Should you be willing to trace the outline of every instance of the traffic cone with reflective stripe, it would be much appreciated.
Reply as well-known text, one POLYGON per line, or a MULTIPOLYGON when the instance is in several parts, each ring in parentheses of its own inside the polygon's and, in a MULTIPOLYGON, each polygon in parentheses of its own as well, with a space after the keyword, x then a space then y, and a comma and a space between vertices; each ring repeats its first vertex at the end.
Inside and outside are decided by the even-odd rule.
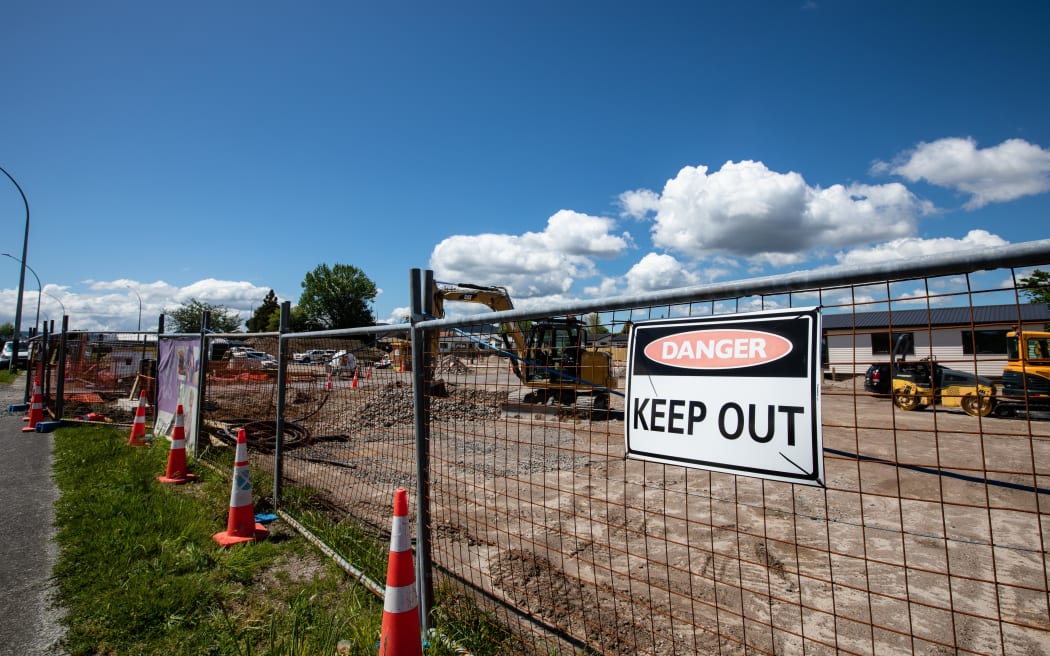
POLYGON ((370 380, 371 378, 372 370, 372 366, 368 366, 366 370, 366 373, 365 380, 370 380))
POLYGON ((351 384, 351 388, 355 389, 359 387, 358 372, 357 368, 356 370, 355 368, 351 384))
POLYGON ((28 416, 28 424, 22 428, 22 432, 35 432, 37 423, 43 420, 43 400, 40 379, 36 376, 34 384, 34 389, 28 416))
POLYGON ((137 447, 146 445, 145 439, 146 431, 146 392, 142 390, 139 400, 135 415, 131 433, 128 443, 129 446, 137 447))
POLYGON ((326 390, 330 391, 333 389, 331 372, 330 374, 329 372, 326 377, 326 390))
POLYGON ((183 405, 179 404, 176 413, 171 446, 165 475, 157 477, 159 482, 167 484, 182 484, 195 479, 195 475, 187 472, 183 405))
POLYGON ((246 431, 242 428, 238 430, 227 530, 214 535, 213 539, 220 545, 225 547, 258 539, 265 539, 268 535, 268 531, 262 524, 256 523, 253 506, 249 468, 246 431))
POLYGON ((408 525, 408 503, 406 490, 400 487, 395 493, 385 596, 379 651, 380 656, 422 656, 422 647, 414 567, 408 525))

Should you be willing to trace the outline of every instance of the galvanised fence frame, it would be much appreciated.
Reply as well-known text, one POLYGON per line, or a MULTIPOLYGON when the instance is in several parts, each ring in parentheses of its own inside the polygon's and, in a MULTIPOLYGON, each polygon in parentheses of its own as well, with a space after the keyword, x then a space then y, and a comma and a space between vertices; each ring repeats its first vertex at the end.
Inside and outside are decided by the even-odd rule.
POLYGON ((975 339, 1022 325, 1041 328, 1017 281, 1033 268, 1050 266, 1050 239, 994 249, 724 283, 544 308, 433 318, 430 275, 413 270, 411 322, 400 325, 298 334, 201 336, 202 341, 241 339, 273 355, 277 366, 260 371, 228 359, 222 367, 202 367, 200 458, 221 461, 233 430, 247 426, 252 433, 252 471, 258 493, 341 564, 381 595, 393 492, 403 486, 414 492, 415 545, 422 620, 434 633, 473 653, 734 654, 1049 653, 1050 647, 1048 584, 1050 425, 1047 412, 1021 412, 1012 417, 970 416, 949 403, 904 412, 889 397, 864 390, 863 373, 869 364, 894 357, 875 348, 906 332, 914 338, 913 361, 934 356, 940 365, 976 374, 1001 365, 1005 355, 980 353, 975 339), (819 306, 830 328, 821 393, 825 478, 823 486, 806 486, 625 457, 622 336, 635 324, 651 318, 723 315, 761 309, 819 306), (499 325, 579 317, 604 336, 589 348, 609 353, 619 380, 600 413, 581 398, 526 404, 513 350, 500 340, 499 325), (945 335, 967 335, 958 349, 942 342, 945 335), (955 318, 943 324, 937 319, 947 308, 955 318))

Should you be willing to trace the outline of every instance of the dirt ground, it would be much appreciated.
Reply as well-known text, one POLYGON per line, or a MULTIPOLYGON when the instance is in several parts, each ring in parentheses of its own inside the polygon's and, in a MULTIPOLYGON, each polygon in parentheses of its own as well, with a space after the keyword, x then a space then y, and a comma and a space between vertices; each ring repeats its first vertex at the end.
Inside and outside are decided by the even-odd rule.
MULTIPOLYGON (((1050 468, 1050 422, 1043 418, 975 418, 958 411, 901 412, 886 398, 864 393, 860 378, 824 382, 821 401, 826 478, 824 489, 625 459, 623 420, 592 420, 553 410, 507 408, 503 402, 514 383, 506 373, 479 365, 445 372, 446 395, 431 398, 431 549, 435 564, 480 593, 478 602, 497 611, 539 654, 558 647, 564 654, 585 644, 598 653, 679 655, 701 653, 919 653, 1050 654, 1050 616, 1047 593, 1045 489, 1050 468)), ((391 489, 415 484, 411 388, 406 374, 377 372, 355 388, 340 380, 330 392, 317 384, 296 390, 305 407, 326 400, 301 419, 312 435, 325 437, 290 451, 284 470, 289 479, 315 487, 358 520, 380 528, 389 523, 391 489)))

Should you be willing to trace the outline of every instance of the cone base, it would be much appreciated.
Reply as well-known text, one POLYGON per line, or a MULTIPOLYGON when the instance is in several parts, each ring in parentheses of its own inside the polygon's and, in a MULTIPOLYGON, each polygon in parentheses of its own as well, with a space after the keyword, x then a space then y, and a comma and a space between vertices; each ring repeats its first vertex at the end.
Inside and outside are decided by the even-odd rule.
POLYGON ((196 480, 196 474, 186 474, 181 477, 169 477, 165 475, 156 477, 159 482, 167 484, 183 484, 187 482, 196 480))
POLYGON ((269 530, 261 524, 255 522, 254 529, 254 535, 250 536, 239 536, 233 535, 228 531, 224 531, 216 534, 212 537, 219 545, 225 547, 248 542, 265 539, 269 536, 269 530))
POLYGON ((30 426, 26 426, 21 429, 22 432, 36 432, 36 430, 35 425, 28 425, 30 426))

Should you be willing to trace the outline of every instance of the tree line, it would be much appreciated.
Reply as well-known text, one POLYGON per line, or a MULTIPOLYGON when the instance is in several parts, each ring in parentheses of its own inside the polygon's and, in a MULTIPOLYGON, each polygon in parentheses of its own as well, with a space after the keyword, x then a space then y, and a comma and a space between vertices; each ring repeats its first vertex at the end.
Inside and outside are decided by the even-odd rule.
MULTIPOLYGON (((302 293, 290 313, 290 331, 295 332, 350 328, 374 325, 377 321, 370 307, 378 293, 376 285, 358 267, 342 264, 320 264, 301 281, 302 293)), ((200 332, 203 313, 209 312, 209 331, 223 333, 238 332, 241 328, 241 318, 236 311, 195 299, 191 299, 177 308, 165 311, 167 332, 182 333, 200 332)), ((244 325, 248 332, 275 332, 279 329, 280 304, 272 288, 244 325)))

